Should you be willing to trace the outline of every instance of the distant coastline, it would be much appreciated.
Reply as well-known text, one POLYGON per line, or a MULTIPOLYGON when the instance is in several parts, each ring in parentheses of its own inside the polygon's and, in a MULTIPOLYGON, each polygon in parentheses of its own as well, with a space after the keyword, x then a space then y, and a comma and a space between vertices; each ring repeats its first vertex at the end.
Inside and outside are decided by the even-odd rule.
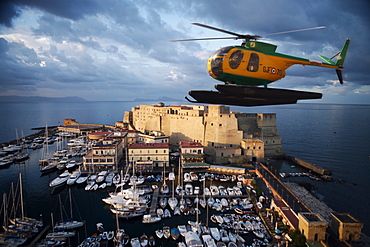
POLYGON ((0 103, 20 103, 47 102, 54 103, 52 102, 59 103, 63 103, 82 102, 86 102, 88 101, 80 97, 75 96, 69 97, 50 97, 30 96, 0 96, 0 103))
MULTIPOLYGON (((63 103, 84 102, 92 102, 81 97, 76 96, 66 97, 51 97, 31 96, 0 96, 0 103, 42 103, 40 102, 49 103, 63 103)), ((158 97, 160 98, 152 99, 136 98, 133 100, 125 100, 125 102, 169 102, 167 101, 176 102, 187 102, 183 99, 180 99, 182 100, 166 97, 158 97)))

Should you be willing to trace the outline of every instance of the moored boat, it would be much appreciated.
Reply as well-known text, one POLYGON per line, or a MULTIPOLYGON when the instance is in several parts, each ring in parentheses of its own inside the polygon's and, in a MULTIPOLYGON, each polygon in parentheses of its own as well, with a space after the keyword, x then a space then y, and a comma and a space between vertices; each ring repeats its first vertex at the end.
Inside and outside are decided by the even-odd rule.
POLYGON ((64 185, 70 176, 71 174, 67 171, 65 171, 56 178, 49 183, 49 187, 54 188, 60 187, 60 186, 64 185))

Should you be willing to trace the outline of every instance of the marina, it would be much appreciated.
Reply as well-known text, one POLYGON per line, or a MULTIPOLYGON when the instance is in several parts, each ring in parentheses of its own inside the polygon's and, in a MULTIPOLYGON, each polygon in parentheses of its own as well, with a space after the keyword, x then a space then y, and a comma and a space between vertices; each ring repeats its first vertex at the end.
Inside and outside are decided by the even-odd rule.
MULTIPOLYGON (((53 189, 48 186, 50 182, 62 173, 58 170, 48 173, 40 173, 38 160, 42 157, 42 149, 38 148, 33 150, 29 150, 29 159, 22 162, 16 162, 0 170, 3 179, 0 182, 3 193, 9 193, 9 189, 11 182, 16 183, 17 178, 20 173, 24 174, 25 191, 24 196, 26 215, 33 218, 38 219, 42 218, 45 225, 52 225, 50 213, 53 213, 55 219, 59 219, 59 208, 58 193, 63 198, 67 198, 68 185, 53 189), (42 216, 39 210, 42 209, 42 216), (33 188, 38 188, 36 192, 33 188)), ((98 188, 94 191, 84 191, 85 186, 76 183, 71 186, 72 196, 78 198, 76 202, 85 225, 81 228, 77 229, 75 237, 69 239, 65 245, 75 246, 83 242, 86 237, 90 237, 97 232, 96 223, 100 222, 104 223, 104 228, 109 232, 118 228, 114 216, 106 205, 101 199, 107 197, 109 192, 114 192, 114 187, 110 186, 103 188, 98 188)), ((361 179, 357 181, 359 187, 351 187, 353 183, 347 183, 353 181, 349 176, 344 176, 337 171, 341 166, 333 167, 328 164, 323 167, 329 167, 333 172, 334 183, 326 183, 308 178, 305 176, 300 177, 296 176, 284 177, 280 177, 278 173, 301 173, 301 170, 293 167, 291 163, 285 163, 281 166, 277 164, 269 166, 269 169, 284 182, 291 181, 307 181, 316 187, 316 191, 315 196, 321 198, 320 196, 325 195, 326 199, 325 202, 329 201, 331 206, 337 211, 342 204, 337 204, 332 202, 331 195, 336 195, 338 191, 341 191, 341 196, 351 198, 347 191, 349 185, 354 191, 364 185, 361 179), (329 195, 323 194, 326 190, 333 191, 329 195), (339 184, 338 176, 343 178, 339 184)), ((178 216, 174 210, 171 218, 164 218, 159 222, 151 224, 145 224, 145 232, 149 239, 159 228, 163 228, 163 225, 172 225, 174 217, 176 217, 176 223, 187 226, 189 219, 196 222, 196 215, 178 216)), ((120 227, 125 230, 125 239, 129 236, 140 238, 143 233, 141 228, 137 228, 141 223, 142 218, 127 220, 119 219, 120 227)), ((156 245, 165 246, 174 246, 177 244, 171 240, 157 239, 155 236, 156 241, 156 245)), ((364 204, 359 203, 353 204, 354 200, 349 200, 350 207, 344 205, 342 211, 347 209, 352 210, 364 204)), ((200 194, 209 192, 203 190, 202 183, 198 186, 194 182, 193 193, 196 191, 196 187, 200 187, 200 194)), ((206 222, 204 209, 200 206, 202 212, 199 216, 200 222, 206 222)), ((52 151, 56 150, 57 141, 49 145, 52 151)), ((219 176, 218 184, 230 174, 224 176, 219 176)), ((161 188, 161 183, 152 181, 147 184, 157 183, 158 188, 161 188)), ((279 191, 285 198, 290 200, 284 192, 279 191)), ((277 190, 276 182, 269 181, 277 190)), ((82 171, 81 177, 88 175, 82 171)), ((166 197, 171 199, 171 192, 166 197)), ((195 194, 187 197, 196 198, 195 194)), ((208 182, 206 188, 211 188, 208 182)), ((293 203, 291 206, 295 207, 298 205, 293 203)), ((266 221, 265 226, 271 225, 266 221)), ((271 230, 276 226, 269 226, 271 230)), ((292 150, 286 150, 293 154, 292 150)), ((172 182, 168 182, 170 188, 172 182)), ((209 224, 215 224, 209 220, 209 224)), ((247 235, 247 238, 252 235, 247 235)))
MULTIPOLYGON (((20 163, 16 162, 6 168, 12 170, 23 173, 26 178, 33 174, 39 174, 33 179, 42 181, 41 187, 47 190, 44 197, 52 199, 54 207, 69 208, 71 220, 56 223, 54 219, 63 218, 62 213, 58 216, 57 210, 51 210, 50 218, 34 209, 32 215, 36 218, 35 214, 41 217, 47 227, 37 229, 31 237, 24 239, 36 246, 48 246, 43 239, 48 239, 49 245, 58 239, 59 244, 67 246, 86 246, 98 242, 103 245, 114 246, 113 238, 104 235, 113 231, 118 234, 118 230, 135 245, 137 237, 140 243, 144 241, 143 233, 132 232, 130 225, 137 225, 144 224, 151 227, 145 228, 146 235, 153 240, 167 246, 174 246, 181 242, 194 243, 194 234, 187 237, 181 236, 176 224, 184 226, 187 230, 197 235, 200 243, 203 243, 203 234, 207 234, 210 228, 214 230, 220 228, 223 235, 226 244, 230 241, 229 234, 237 234, 245 246, 260 241, 260 245, 272 239, 269 235, 263 236, 256 232, 246 235, 253 228, 247 228, 244 221, 253 215, 238 214, 234 209, 243 207, 241 202, 250 202, 251 196, 246 188, 248 184, 245 175, 227 175, 207 173, 185 173, 182 177, 171 175, 171 180, 167 180, 170 173, 165 173, 163 178, 160 170, 155 178, 144 173, 146 179, 141 187, 124 176, 113 184, 113 178, 117 176, 118 172, 110 171, 91 173, 81 171, 78 155, 70 156, 68 163, 79 164, 69 168, 57 168, 44 172, 38 168, 38 160, 44 149, 30 150, 30 159, 20 163), (119 193, 119 204, 114 203, 108 208, 98 202, 110 195, 118 197, 119 193), (183 190, 176 189, 175 180, 185 184, 183 190), (72 219, 72 209, 77 212, 82 221, 72 219), (158 226, 164 233, 163 238, 158 238, 156 233, 158 226), (179 204, 170 206, 167 201, 176 198, 179 204), (143 204, 129 204, 135 200, 148 200, 143 204), (97 210, 93 217, 84 213, 86 211, 97 210), (158 217, 158 209, 163 209, 165 213, 162 217, 158 217), (71 199, 69 203, 60 201, 64 196, 71 199), (94 209, 86 203, 86 199, 94 205, 94 209), (220 221, 212 221, 216 214, 220 221), (100 221, 102 229, 95 227, 100 221), (181 208, 180 202, 184 199, 185 203, 181 208), (122 206, 121 202, 125 202, 127 209, 122 206), (147 192, 143 193, 145 186, 148 187, 147 192), (146 205, 142 210, 139 205, 146 205), (207 194, 211 187, 213 192, 207 194), (222 221, 224 213, 226 222, 222 221), (119 217, 116 223, 115 217, 119 217), (235 220, 235 226, 231 225, 235 220), (79 181, 80 177, 85 179, 79 181), (161 205, 165 199, 166 203, 161 205), (123 182, 125 177, 127 182, 123 182), (94 218, 96 222, 91 222, 94 218), (175 223, 171 219, 176 219, 175 223)), ((51 150, 58 146, 58 140, 51 144, 43 143, 51 150)), ((130 177, 138 181, 142 174, 135 174, 130 177)), ((28 198, 31 202, 35 199, 28 198)), ((25 205, 29 204, 25 199, 25 205)), ((210 242, 208 237, 205 241, 210 242)))

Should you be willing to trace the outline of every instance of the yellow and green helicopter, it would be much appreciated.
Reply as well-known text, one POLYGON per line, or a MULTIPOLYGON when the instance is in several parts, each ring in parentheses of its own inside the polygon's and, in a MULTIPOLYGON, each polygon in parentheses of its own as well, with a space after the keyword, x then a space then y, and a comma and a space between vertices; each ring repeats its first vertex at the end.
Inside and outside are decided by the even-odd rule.
POLYGON ((226 84, 218 84, 214 87, 219 91, 192 90, 188 92, 195 100, 186 99, 195 103, 203 103, 250 106, 285 104, 293 104, 302 99, 320 99, 323 95, 319 93, 282 89, 267 88, 268 84, 281 79, 285 77, 287 69, 291 66, 297 64, 330 68, 335 69, 340 83, 343 83, 342 71, 343 65, 350 41, 351 40, 347 39, 341 51, 330 58, 319 55, 325 62, 320 62, 279 53, 276 52, 277 45, 256 41, 263 37, 272 35, 325 28, 324 26, 282 32, 263 35, 244 35, 198 23, 192 24, 233 35, 230 37, 172 40, 176 41, 213 40, 218 39, 244 39, 243 43, 239 46, 230 46, 224 47, 218 50, 208 59, 207 66, 209 75, 217 80, 224 82, 226 84))

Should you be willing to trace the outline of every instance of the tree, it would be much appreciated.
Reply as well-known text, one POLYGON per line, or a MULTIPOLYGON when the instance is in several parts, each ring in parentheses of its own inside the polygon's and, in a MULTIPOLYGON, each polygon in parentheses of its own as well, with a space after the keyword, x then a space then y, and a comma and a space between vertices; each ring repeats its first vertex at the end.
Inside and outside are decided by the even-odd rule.
POLYGON ((299 247, 305 247, 306 245, 305 246, 306 241, 306 237, 302 234, 301 233, 298 229, 297 229, 290 231, 290 233, 289 234, 293 242, 293 245, 299 247))

